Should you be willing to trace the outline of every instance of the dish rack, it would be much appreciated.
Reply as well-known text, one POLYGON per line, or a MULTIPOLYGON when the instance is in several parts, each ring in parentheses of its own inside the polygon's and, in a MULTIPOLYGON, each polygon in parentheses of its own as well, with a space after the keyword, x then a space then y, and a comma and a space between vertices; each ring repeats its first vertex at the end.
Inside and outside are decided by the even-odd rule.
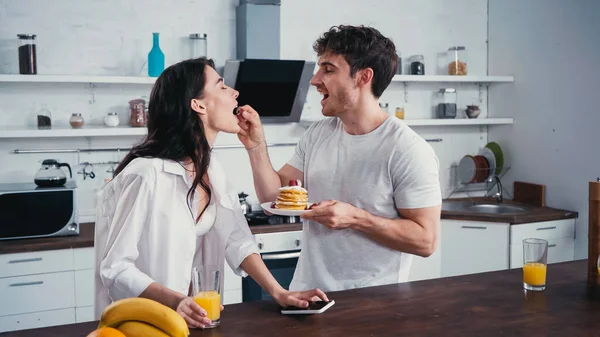
MULTIPOLYGON (((498 182, 502 187, 502 192, 505 199, 513 199, 512 195, 506 190, 502 184, 501 179, 503 177, 510 171, 510 166, 504 166, 499 174, 495 174, 488 176, 483 182, 476 182, 464 183, 460 181, 458 173, 458 165, 452 165, 450 168, 450 173, 452 190, 446 198, 450 199, 454 193, 466 193, 469 198, 473 198, 473 196, 469 193, 486 191, 484 197, 489 197, 491 192, 497 189, 498 182)), ((474 169, 477 170, 486 170, 484 169, 474 169)))

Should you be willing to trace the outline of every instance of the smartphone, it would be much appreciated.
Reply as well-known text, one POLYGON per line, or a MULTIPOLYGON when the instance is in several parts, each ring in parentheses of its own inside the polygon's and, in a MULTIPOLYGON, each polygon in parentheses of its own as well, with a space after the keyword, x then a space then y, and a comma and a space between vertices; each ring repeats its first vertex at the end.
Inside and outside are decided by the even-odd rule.
POLYGON ((306 308, 293 307, 293 306, 283 308, 281 311, 282 314, 318 314, 322 313, 335 304, 334 300, 327 301, 321 301, 309 302, 309 306, 306 308))

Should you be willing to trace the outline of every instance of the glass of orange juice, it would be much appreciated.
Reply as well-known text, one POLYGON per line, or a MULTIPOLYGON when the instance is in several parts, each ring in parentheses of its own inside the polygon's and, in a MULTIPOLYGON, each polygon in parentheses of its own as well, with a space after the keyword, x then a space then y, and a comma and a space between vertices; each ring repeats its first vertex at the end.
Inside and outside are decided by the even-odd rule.
POLYGON ((540 291, 545 289, 546 285, 547 256, 548 248, 548 243, 546 240, 535 238, 528 238, 523 240, 523 257, 524 261, 523 268, 523 285, 525 289, 535 291, 540 291))
POLYGON ((221 304, 220 276, 222 275, 221 267, 213 265, 205 265, 207 266, 194 267, 192 271, 192 288, 194 301, 203 308, 207 312, 207 316, 213 323, 204 328, 212 328, 218 326, 220 323, 220 316, 221 312, 220 308, 221 304))

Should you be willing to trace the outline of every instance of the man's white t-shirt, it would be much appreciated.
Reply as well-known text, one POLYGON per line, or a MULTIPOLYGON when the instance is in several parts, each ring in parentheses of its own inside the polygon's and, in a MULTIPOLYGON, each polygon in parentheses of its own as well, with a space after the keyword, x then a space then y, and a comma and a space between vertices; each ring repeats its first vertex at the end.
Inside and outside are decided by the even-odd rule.
MULTIPOLYGON (((431 146, 400 119, 389 117, 378 127, 370 133, 361 135, 350 135, 343 128, 342 122, 337 118, 328 118, 313 124, 302 137, 289 164, 303 172, 305 187, 308 191, 309 201, 314 202, 332 199, 348 203, 377 216, 388 218, 400 218, 397 209, 409 209, 435 206, 441 204, 441 193, 439 179, 439 162, 431 146)), ((325 291, 333 291, 402 282, 407 280, 412 260, 412 255, 390 249, 370 239, 360 232, 352 229, 333 230, 316 222, 304 221, 302 249, 290 290, 305 290, 317 287, 325 291)))

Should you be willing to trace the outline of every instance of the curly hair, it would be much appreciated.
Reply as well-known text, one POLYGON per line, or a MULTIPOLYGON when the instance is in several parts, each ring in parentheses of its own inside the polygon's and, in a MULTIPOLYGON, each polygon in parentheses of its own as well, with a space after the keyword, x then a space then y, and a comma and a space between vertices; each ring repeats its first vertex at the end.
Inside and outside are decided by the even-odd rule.
POLYGON ((319 57, 320 56, 329 52, 343 56, 350 67, 350 75, 354 76, 357 71, 368 68, 373 69, 372 91, 374 96, 379 98, 392 80, 398 66, 398 59, 394 43, 388 38, 384 36, 376 29, 371 27, 359 26, 340 25, 332 27, 326 32, 314 43, 313 48, 319 57))

